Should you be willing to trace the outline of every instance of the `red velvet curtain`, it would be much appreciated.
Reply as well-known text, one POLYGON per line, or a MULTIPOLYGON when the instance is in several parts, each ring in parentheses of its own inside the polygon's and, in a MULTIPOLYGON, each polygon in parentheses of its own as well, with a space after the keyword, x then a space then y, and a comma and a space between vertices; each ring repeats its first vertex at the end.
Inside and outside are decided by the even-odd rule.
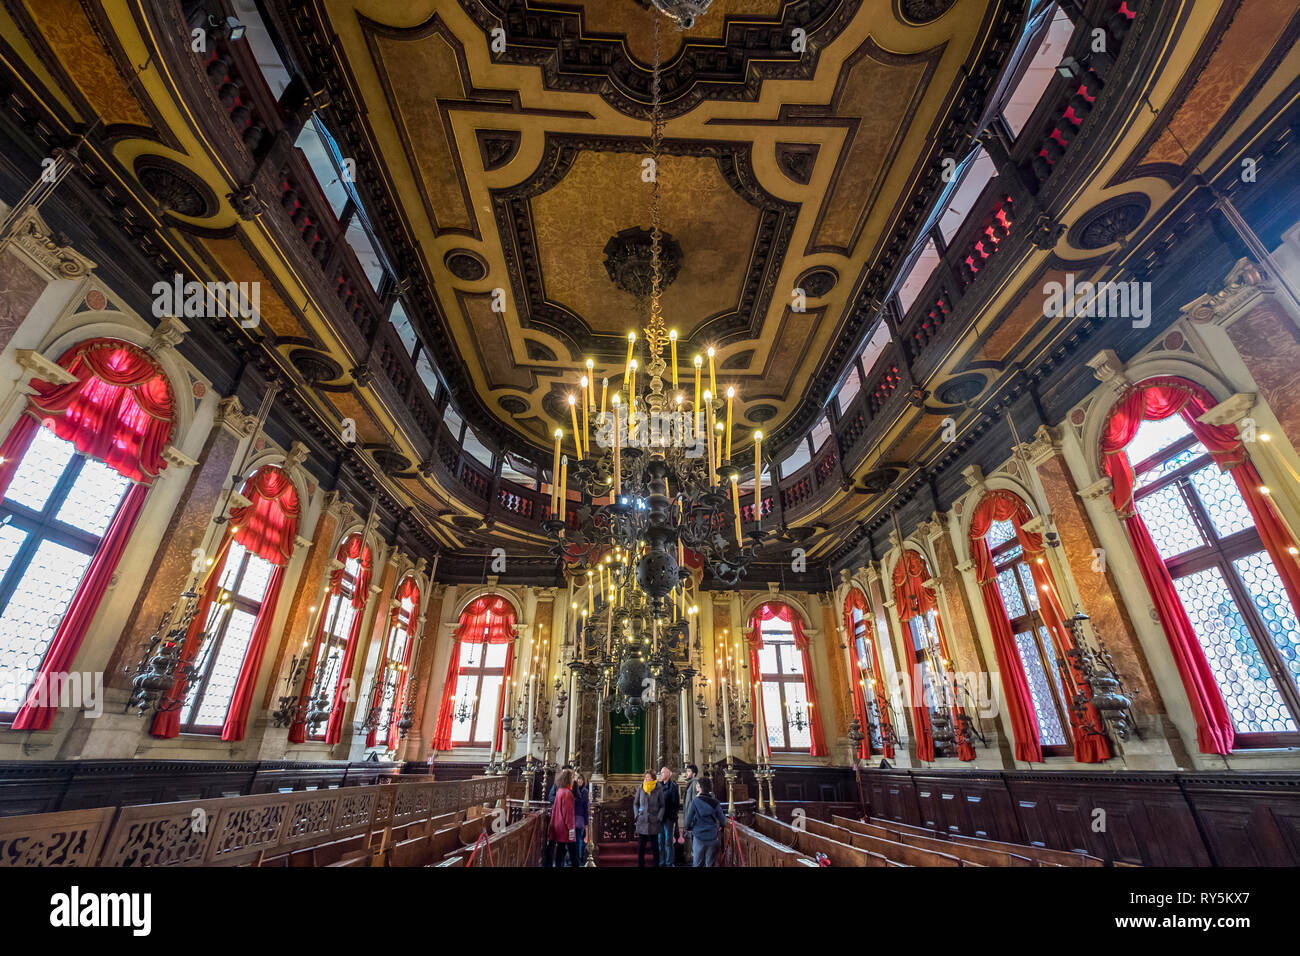
MULTIPOLYGON (((419 603, 419 591, 414 578, 407 575, 395 590, 383 641, 377 663, 377 671, 372 693, 371 708, 382 707, 383 696, 390 660, 390 646, 400 631, 406 638, 403 648, 403 658, 398 664, 401 668, 394 687, 394 696, 387 727, 383 728, 385 743, 390 748, 396 745, 396 724, 406 683, 406 673, 404 669, 408 664, 419 603), (412 606, 407 621, 398 627, 403 600, 412 606)), ((366 747, 375 746, 381 728, 375 727, 367 734, 366 747)))
MULTIPOLYGON (((747 643, 749 662, 749 672, 751 676, 751 692, 756 700, 762 702, 762 682, 759 653, 763 646, 761 634, 761 622, 767 605, 761 605, 752 612, 747 637, 747 643)), ((756 756, 760 752, 770 757, 770 743, 767 738, 766 714, 764 709, 763 720, 759 720, 757 711, 754 715, 756 756)))
MULTIPOLYGON (((868 610, 865 598, 858 588, 850 586, 844 608, 844 622, 846 641, 850 648, 850 655, 853 660, 857 661, 856 630, 853 613, 855 609, 862 615, 868 640, 870 640, 871 629, 867 616, 868 610)), ((858 745, 856 756, 861 759, 871 756, 869 726, 861 673, 858 667, 858 673, 849 675, 853 711, 863 735, 863 739, 858 745)))
MULTIPOLYGON (((251 504, 231 509, 228 524, 212 566, 203 585, 199 609, 191 625, 183 653, 182 663, 193 663, 201 650, 199 638, 208 620, 209 610, 219 588, 232 540, 275 566, 267 586, 241 666, 222 732, 222 740, 234 741, 242 739, 257 679, 278 602, 284 568, 292 558, 300 511, 298 498, 289 476, 280 468, 268 465, 260 469, 244 483, 239 491, 251 504)), ((154 737, 172 738, 178 735, 181 715, 178 707, 157 713, 150 729, 154 737)), ((169 702, 183 703, 189 683, 179 676, 168 694, 169 702)))
MULTIPOLYGON (((922 614, 936 606, 935 594, 922 584, 929 576, 925 563, 918 553, 905 549, 894 571, 892 578, 896 608, 903 632, 900 636, 904 647, 910 650, 913 645, 907 626, 912 617, 922 614)), ((930 722, 920 682, 913 679, 910 689, 912 715, 917 759, 921 761, 934 762, 935 754, 930 722)))
POLYGON ((1300 611, 1300 565, 1287 549, 1294 545, 1268 498, 1260 490, 1260 476, 1248 459, 1235 427, 1202 424, 1197 419, 1216 404, 1210 394, 1193 382, 1173 377, 1153 378, 1128 388, 1112 409, 1103 432, 1100 450, 1102 469, 1113 480, 1112 501, 1127 530, 1145 582, 1155 604, 1197 723, 1198 748, 1204 753, 1230 754, 1236 734, 1223 697, 1168 571, 1133 500, 1134 476, 1125 450, 1144 420, 1162 420, 1178 413, 1220 467, 1230 471, 1256 523, 1257 529, 1293 605, 1300 611))
POLYGON ((985 496, 975 509, 970 530, 971 548, 986 615, 989 622, 1012 732, 1015 759, 1028 762, 1043 762, 1040 732, 1025 670, 1013 634, 1010 620, 997 583, 992 559, 986 536, 993 523, 1010 519, 1019 513, 1026 521, 1029 517, 1028 509, 1019 498, 1009 493, 995 492, 985 496))
MULTIPOLYGON (((761 628, 764 621, 778 619, 790 624, 795 645, 801 654, 811 740, 810 756, 826 756, 827 752, 808 641, 804 633, 800 616, 787 605, 779 602, 768 602, 758 608, 751 619, 750 660, 752 673, 755 677, 756 692, 761 693, 762 689, 758 658, 758 651, 762 646, 761 628)), ((755 734, 765 733, 766 728, 760 729, 755 718, 755 734)))
POLYGON ((462 611, 454 637, 432 748, 438 750, 450 749, 454 717, 456 685, 458 681, 460 648, 462 643, 507 644, 503 673, 503 682, 498 704, 497 724, 494 737, 497 749, 502 749, 503 737, 500 720, 507 702, 513 655, 511 645, 514 639, 515 613, 509 601, 498 595, 483 595, 472 602, 462 611))
POLYGON ((54 636, 33 681, 32 691, 16 715, 11 729, 48 729, 57 706, 49 706, 49 695, 38 692, 49 684, 51 674, 69 671, 130 538, 152 480, 167 466, 161 455, 171 438, 175 404, 169 380, 155 361, 141 349, 119 340, 91 339, 65 352, 58 364, 79 379, 70 385, 54 385, 34 379, 31 384, 36 393, 29 398, 29 414, 21 419, 0 448, 0 495, 6 490, 39 426, 33 414, 85 455, 100 460, 134 482, 122 500, 54 636))

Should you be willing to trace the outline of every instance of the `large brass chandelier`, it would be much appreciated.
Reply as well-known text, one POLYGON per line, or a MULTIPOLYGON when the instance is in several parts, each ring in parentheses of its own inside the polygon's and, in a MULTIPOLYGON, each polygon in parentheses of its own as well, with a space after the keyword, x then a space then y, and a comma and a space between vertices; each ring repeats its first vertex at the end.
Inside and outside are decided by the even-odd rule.
POLYGON ((572 444, 566 444, 563 427, 555 429, 551 518, 542 524, 572 585, 587 590, 572 667, 586 689, 601 689, 608 705, 630 717, 656 694, 689 689, 695 582, 685 559, 688 550, 698 565, 727 587, 742 580, 764 535, 761 525, 762 435, 754 431, 754 522, 748 536, 742 527, 739 488, 740 468, 731 458, 735 388, 727 388, 725 402, 718 392, 713 347, 707 348, 707 388, 703 388, 705 356, 694 356, 695 382, 691 397, 679 389, 676 330, 667 330, 662 310, 665 237, 661 222, 663 124, 660 97, 659 19, 656 15, 650 156, 645 164, 652 187, 648 294, 643 298, 648 314, 641 343, 645 377, 638 379, 637 335, 629 331, 625 375, 608 404, 609 378, 603 380, 599 412, 595 404, 594 362, 589 359, 578 390, 568 396, 572 444), (580 495, 570 515, 568 492, 571 476, 580 495), (665 376, 669 369, 665 348, 671 355, 671 396, 665 376), (575 452, 572 470, 566 450, 575 452))

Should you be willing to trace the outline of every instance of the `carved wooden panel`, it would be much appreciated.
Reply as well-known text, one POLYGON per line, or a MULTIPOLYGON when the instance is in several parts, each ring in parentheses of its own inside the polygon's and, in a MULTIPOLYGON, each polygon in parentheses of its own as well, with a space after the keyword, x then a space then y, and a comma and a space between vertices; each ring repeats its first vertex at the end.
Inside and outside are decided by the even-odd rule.
POLYGON ((65 867, 94 865, 116 812, 113 808, 95 810, 31 815, 13 819, 13 826, 0 826, 0 867, 65 867))

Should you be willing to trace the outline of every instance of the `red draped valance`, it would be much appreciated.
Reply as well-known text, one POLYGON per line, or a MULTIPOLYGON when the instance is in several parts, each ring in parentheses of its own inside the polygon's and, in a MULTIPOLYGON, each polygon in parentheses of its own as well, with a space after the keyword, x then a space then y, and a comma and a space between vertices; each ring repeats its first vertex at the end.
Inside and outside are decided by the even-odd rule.
MULTIPOLYGON (((354 533, 344 540, 336 553, 336 559, 345 564, 349 560, 358 560, 359 568, 353 586, 351 601, 352 605, 359 610, 366 606, 372 574, 373 559, 371 550, 364 542, 360 533, 354 533)), ((330 592, 340 594, 346 567, 333 570, 330 575, 330 592)))
POLYGON ((251 502, 249 506, 231 509, 230 519, 234 541, 276 566, 287 566, 293 554, 300 512, 299 500, 290 478, 282 469, 269 465, 261 468, 245 482, 240 492, 251 502))
POLYGON ((925 586, 923 582, 930 578, 930 573, 922 556, 914 550, 905 549, 894 570, 892 578, 895 602, 900 621, 905 623, 915 616, 922 615, 936 608, 937 604, 934 590, 925 586))
POLYGON ((81 343, 64 354, 57 363, 78 379, 74 384, 58 385, 32 380, 35 391, 28 403, 35 416, 49 423, 59 437, 72 442, 79 452, 103 461, 128 479, 148 484, 167 466, 162 453, 170 440, 175 419, 176 403, 168 378, 156 361, 139 347, 115 339, 97 338, 81 343))
POLYGON ((483 595, 472 602, 462 612, 454 637, 457 642, 482 643, 506 643, 514 640, 515 611, 507 599, 498 595, 483 595))

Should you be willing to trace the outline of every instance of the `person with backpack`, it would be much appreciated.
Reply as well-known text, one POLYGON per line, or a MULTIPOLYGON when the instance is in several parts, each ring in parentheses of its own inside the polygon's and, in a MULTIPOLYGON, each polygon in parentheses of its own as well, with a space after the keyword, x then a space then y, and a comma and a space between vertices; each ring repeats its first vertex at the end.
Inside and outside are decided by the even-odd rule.
POLYGON ((713 867, 726 821, 726 813, 712 793, 712 789, 708 780, 701 778, 693 782, 697 792, 687 812, 684 827, 691 834, 693 849, 693 866, 698 867, 713 867))

